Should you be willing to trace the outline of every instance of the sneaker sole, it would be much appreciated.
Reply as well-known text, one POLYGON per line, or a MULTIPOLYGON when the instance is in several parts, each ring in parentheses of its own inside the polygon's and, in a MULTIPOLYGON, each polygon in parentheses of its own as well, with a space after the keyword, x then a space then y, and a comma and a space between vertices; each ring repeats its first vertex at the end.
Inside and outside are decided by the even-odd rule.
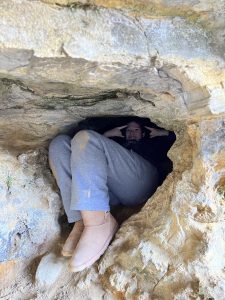
POLYGON ((97 255, 96 255, 90 260, 84 264, 81 265, 76 267, 70 265, 69 268, 71 272, 79 272, 91 266, 99 259, 101 255, 103 255, 107 248, 110 242, 113 238, 117 231, 119 227, 119 226, 117 223, 113 230, 111 235, 108 238, 103 246, 103 248, 99 251, 97 255))

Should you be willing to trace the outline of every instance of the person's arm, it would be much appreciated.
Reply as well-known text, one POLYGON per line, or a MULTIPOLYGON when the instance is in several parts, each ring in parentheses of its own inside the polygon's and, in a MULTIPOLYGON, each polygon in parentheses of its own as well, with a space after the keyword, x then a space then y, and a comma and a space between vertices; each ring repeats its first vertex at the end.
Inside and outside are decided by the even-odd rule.
POLYGON ((149 130, 149 137, 152 138, 162 136, 169 136, 170 132, 170 131, 164 129, 160 129, 146 126, 144 127, 149 130))
POLYGON ((123 128, 127 127, 127 125, 122 126, 118 127, 117 127, 107 131, 103 134, 104 136, 109 138, 110 137, 120 137, 124 138, 124 137, 121 131, 123 128))
POLYGON ((162 137, 161 141, 160 142, 160 146, 158 149, 157 154, 160 158, 160 154, 162 157, 166 155, 170 148, 172 146, 176 139, 176 136, 174 132, 169 130, 154 128, 145 126, 145 128, 149 130, 149 138, 151 139, 157 137, 162 137))

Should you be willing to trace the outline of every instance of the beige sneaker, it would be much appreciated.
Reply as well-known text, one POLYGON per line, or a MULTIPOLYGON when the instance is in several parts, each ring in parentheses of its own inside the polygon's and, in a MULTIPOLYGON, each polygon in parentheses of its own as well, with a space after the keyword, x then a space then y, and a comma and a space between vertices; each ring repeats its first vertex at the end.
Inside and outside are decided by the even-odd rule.
POLYGON ((70 270, 73 272, 78 272, 83 270, 89 267, 100 258, 100 256, 104 253, 113 237, 118 229, 118 225, 116 221, 112 215, 108 211, 105 215, 104 221, 101 225, 87 226, 84 227, 84 230, 78 243, 70 262, 70 270))
POLYGON ((72 256, 75 249, 78 243, 82 233, 84 229, 84 225, 82 220, 80 221, 75 222, 74 226, 67 239, 63 247, 61 254, 66 257, 68 257, 72 256))

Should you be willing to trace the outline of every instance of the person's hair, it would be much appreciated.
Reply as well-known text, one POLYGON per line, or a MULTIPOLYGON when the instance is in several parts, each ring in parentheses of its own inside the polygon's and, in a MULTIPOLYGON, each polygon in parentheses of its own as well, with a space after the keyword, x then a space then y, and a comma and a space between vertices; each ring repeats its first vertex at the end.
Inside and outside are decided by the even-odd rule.
POLYGON ((143 118, 137 117, 131 117, 128 122, 129 123, 133 122, 137 123, 140 127, 143 134, 145 132, 145 128, 144 126, 145 122, 144 122, 143 118))
MULTIPOLYGON (((138 124, 140 127, 143 134, 144 132, 145 134, 146 130, 144 126, 145 123, 143 119, 144 118, 136 117, 135 116, 133 117, 126 118, 126 122, 125 120, 124 125, 128 124, 132 122, 134 122, 138 124)), ((125 128, 121 130, 121 131, 124 136, 126 132, 126 128, 125 128)))

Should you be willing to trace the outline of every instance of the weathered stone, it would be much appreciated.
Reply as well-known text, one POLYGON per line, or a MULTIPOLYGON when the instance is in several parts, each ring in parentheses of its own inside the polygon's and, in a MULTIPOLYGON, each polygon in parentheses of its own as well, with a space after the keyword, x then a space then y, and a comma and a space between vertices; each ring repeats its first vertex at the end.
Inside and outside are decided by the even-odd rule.
POLYGON ((0 285, 2 289, 5 285, 9 285, 9 281, 14 282, 19 272, 23 272, 23 270, 22 270, 18 267, 18 263, 14 261, 8 261, 4 263, 1 263, 0 266, 0 285))
MULTIPOLYGON (((219 151, 217 141, 219 137, 224 135, 224 120, 216 121, 205 121, 199 124, 198 128, 191 126, 190 130, 197 135, 191 137, 194 146, 200 137, 201 143, 195 151, 192 168, 182 173, 182 178, 171 176, 146 205, 139 214, 125 223, 119 233, 114 247, 104 259, 100 268, 102 276, 106 273, 113 279, 119 274, 120 282, 110 281, 111 287, 124 294, 128 293, 128 288, 125 283, 129 282, 128 278, 132 277, 133 280, 137 280, 137 291, 148 291, 150 299, 180 299, 180 297, 187 297, 183 299, 202 297, 211 297, 215 299, 223 298, 225 294, 224 275, 223 269, 225 264, 225 259, 223 250, 225 246, 224 233, 225 228, 224 219, 225 212, 224 195, 218 192, 217 184, 224 176, 218 168, 217 156, 225 156, 223 142, 219 151), (115 253, 121 252, 120 256, 111 256, 115 253), (214 284, 218 281, 219 288, 214 284), (145 284, 148 277, 148 286, 145 284), (121 288, 122 279, 124 283, 121 288), (141 236, 141 241, 137 236, 141 236), (126 253, 122 250, 126 248, 126 253), (208 137, 211 132, 210 139, 208 137)), ((139 292, 136 292, 135 297, 139 298, 139 292)), ((183 160, 185 156, 183 152, 183 160)))
POLYGON ((1 151, 1 166, 0 175, 1 179, 0 194, 0 205, 1 209, 0 214, 0 245, 0 261, 7 261, 15 259, 27 259, 33 257, 46 251, 56 242, 59 237, 59 229, 58 219, 60 212, 61 202, 57 193, 52 191, 53 183, 50 172, 46 169, 43 174, 43 168, 46 167, 46 152, 38 151, 22 154, 18 158, 8 153, 1 151))
MULTIPOLYGON (((0 25, 2 29, 0 57, 0 73, 2 78, 7 77, 12 80, 3 79, 1 87, 2 106, 8 110, 2 111, 0 122, 2 130, 0 134, 6 136, 2 145, 15 148, 35 147, 39 144, 45 145, 49 138, 58 133, 60 129, 89 115, 120 114, 137 114, 151 117, 155 122, 172 129, 175 123, 192 118, 196 115, 200 117, 224 112, 224 91, 225 73, 219 44, 213 40, 215 36, 209 23, 206 27, 181 17, 175 18, 167 17, 155 19, 136 18, 119 11, 100 8, 95 9, 78 7, 73 8, 52 6, 36 1, 1 1, 1 21, 0 25), (129 95, 137 92, 146 96, 138 97, 137 105, 131 102, 129 95), (15 124, 19 124, 20 132, 13 127, 9 118, 13 119, 15 124), (17 16, 23 15, 23 23, 17 16), (42 15, 41 19, 35 17, 35 14, 42 15), (12 142, 17 135, 17 143, 12 142), (163 123, 161 119, 162 113, 164 117, 163 123), (100 32, 102 26, 105 30, 100 32)), ((210 10, 208 13, 212 18, 216 12, 210 10)), ((144 0, 143 4, 151 5, 144 0)), ((165 3, 166 7, 173 4, 165 3)), ((177 7, 182 3, 176 2, 177 7)), ((199 3, 198 9, 202 14, 199 3)))
POLYGON ((0 279, 8 271, 9 286, 15 280, 17 285, 0 291, 0 296, 12 299, 51 299, 139 299, 212 299, 219 300, 225 298, 225 259, 224 255, 225 243, 225 122, 225 74, 224 63, 225 1, 181 0, 146 1, 58 0, 31 1, 27 0, 3 0, 0 4, 0 99, 0 143, 5 150, 0 154, 1 234, 0 258, 3 262, 0 267, 0 279), (16 158, 16 153, 24 153, 25 149, 36 149, 41 146, 47 146, 51 138, 60 132, 64 132, 75 123, 89 116, 98 116, 137 115, 149 118, 160 126, 175 130, 178 139, 169 154, 174 164, 174 170, 141 211, 124 222, 107 252, 92 268, 79 274, 70 274, 59 267, 52 282, 42 278, 42 291, 32 283, 31 277, 34 272, 35 264, 26 270, 18 268, 23 277, 20 281, 14 273, 19 260, 24 267, 28 260, 49 250, 56 240, 59 232, 57 218, 60 209, 59 198, 53 188, 54 183, 48 169, 46 152, 35 151, 23 154, 16 158))
POLYGON ((56 282, 59 277, 64 269, 67 268, 67 261, 65 258, 59 257, 53 253, 49 253, 42 258, 40 262, 36 272, 35 279, 37 283, 41 288, 45 288, 49 287, 56 282))

